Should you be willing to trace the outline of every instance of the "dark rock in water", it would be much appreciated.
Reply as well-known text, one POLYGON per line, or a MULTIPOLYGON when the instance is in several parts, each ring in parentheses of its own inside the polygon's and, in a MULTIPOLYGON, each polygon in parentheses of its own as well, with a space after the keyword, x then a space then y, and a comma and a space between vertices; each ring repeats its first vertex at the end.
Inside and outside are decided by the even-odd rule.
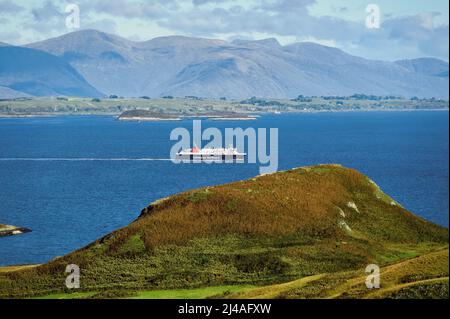
POLYGON ((18 227, 7 225, 0 225, 0 237, 3 237, 17 235, 27 233, 32 231, 31 229, 23 227, 18 227))

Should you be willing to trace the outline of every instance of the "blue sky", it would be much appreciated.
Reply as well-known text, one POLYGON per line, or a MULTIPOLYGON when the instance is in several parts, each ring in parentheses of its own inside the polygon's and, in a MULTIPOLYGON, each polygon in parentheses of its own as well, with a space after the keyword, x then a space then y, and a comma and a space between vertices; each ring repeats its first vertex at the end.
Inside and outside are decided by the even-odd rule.
POLYGON ((181 35, 232 40, 237 38, 250 39, 258 39, 274 37, 282 44, 303 41, 311 41, 340 48, 355 55, 376 59, 390 60, 428 56, 449 60, 449 4, 447 0, 257 0, 77 0, 0 0, 0 42, 15 44, 23 44, 38 41, 73 31, 65 26, 66 15, 65 8, 70 3, 79 5, 81 12, 81 29, 95 29, 119 35, 137 41, 144 41, 158 36, 181 35), (376 4, 380 11, 380 28, 373 29, 367 28, 365 22, 368 14, 366 8, 368 4, 376 4))

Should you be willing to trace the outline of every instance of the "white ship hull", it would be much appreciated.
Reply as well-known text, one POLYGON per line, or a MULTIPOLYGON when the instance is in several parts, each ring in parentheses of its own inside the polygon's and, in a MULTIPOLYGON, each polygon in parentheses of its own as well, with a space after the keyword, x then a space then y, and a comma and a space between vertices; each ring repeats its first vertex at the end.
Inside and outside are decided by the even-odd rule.
POLYGON ((198 154, 178 154, 177 157, 178 160, 182 160, 184 162, 232 162, 230 163, 237 162, 244 162, 245 160, 245 155, 218 155, 198 154))
POLYGON ((196 147, 195 148, 187 150, 180 151, 177 155, 177 159, 183 162, 210 162, 219 163, 223 162, 228 163, 243 163, 247 154, 238 152, 237 149, 231 148, 218 148, 200 149, 196 147))

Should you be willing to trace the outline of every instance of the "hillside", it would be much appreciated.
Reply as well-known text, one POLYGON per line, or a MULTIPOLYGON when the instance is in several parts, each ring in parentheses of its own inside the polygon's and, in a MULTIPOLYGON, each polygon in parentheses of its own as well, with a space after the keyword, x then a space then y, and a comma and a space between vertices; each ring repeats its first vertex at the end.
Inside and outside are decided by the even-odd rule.
POLYGON ((7 87, 1 86, 0 87, 0 98, 3 99, 13 99, 27 97, 31 97, 31 96, 25 93, 13 90, 7 87))
POLYGON ((404 60, 396 61, 396 63, 414 72, 432 76, 448 77, 449 65, 445 62, 438 59, 428 58, 419 58, 421 59, 404 60))
POLYGON ((223 97, 240 99, 254 96, 276 98, 293 98, 299 95, 318 96, 363 94, 448 98, 449 94, 448 63, 434 59, 426 59, 426 64, 419 60, 394 62, 369 60, 350 55, 341 50, 317 44, 304 42, 283 46, 274 39, 254 41, 227 41, 176 36, 156 38, 145 42, 135 42, 116 36, 92 30, 83 30, 52 39, 27 45, 29 47, 48 52, 62 58, 76 69, 95 87, 106 94, 113 94, 129 97, 147 96, 154 97, 169 95, 181 97, 192 95, 217 98, 223 97), (447 74, 433 72, 437 64, 442 68, 447 70, 447 74))
POLYGON ((32 95, 33 96, 61 96, 99 97, 103 95, 94 88, 72 67, 61 59, 50 54, 37 50, 27 48, 7 46, 0 46, 0 88, 4 87, 0 92, 2 98, 32 95))
MULTIPOLYGON (((240 294, 257 288, 283 284, 277 291, 289 293, 280 297, 317 297, 345 292, 342 287, 348 278, 355 278, 348 291, 357 291, 347 297, 363 297, 356 292, 362 287, 357 279, 362 276, 366 265, 374 263, 386 268, 401 262, 414 262, 414 257, 424 256, 428 264, 427 273, 421 273, 418 267, 400 268, 389 279, 392 287, 409 278, 410 282, 440 278, 438 292, 427 290, 439 295, 443 279, 448 291, 448 272, 443 271, 441 265, 448 261, 448 229, 430 223, 405 210, 401 205, 384 193, 370 179, 356 171, 336 165, 322 165, 294 169, 230 184, 205 188, 175 195, 158 201, 145 208, 138 219, 128 226, 118 230, 82 249, 38 267, 22 270, 0 272, 0 297, 37 296, 66 293, 64 286, 66 264, 76 263, 82 270, 82 288, 73 297, 124 297, 147 291, 142 296, 156 297, 168 289, 210 289, 220 286, 212 294, 224 297, 231 292, 240 294), (299 289, 307 284, 312 284, 309 290, 299 289), (436 256, 428 254, 445 250, 436 256)), ((427 297, 418 290, 402 292, 407 298, 411 294, 427 297)))
POLYGON ((313 297, 326 298, 398 298, 402 299, 411 298, 448 298, 448 283, 449 253, 448 249, 442 249, 382 267, 380 271, 383 284, 381 289, 369 290, 365 288, 365 282, 367 275, 363 270, 310 276, 290 282, 244 290, 216 297, 233 298, 257 299, 272 298, 309 298, 313 297))

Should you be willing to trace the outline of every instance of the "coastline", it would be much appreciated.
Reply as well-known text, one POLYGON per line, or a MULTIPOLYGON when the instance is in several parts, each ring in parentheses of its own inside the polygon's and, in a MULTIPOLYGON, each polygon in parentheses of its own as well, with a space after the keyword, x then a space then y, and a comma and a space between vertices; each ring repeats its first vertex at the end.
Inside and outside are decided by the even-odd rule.
POLYGON ((216 121, 246 121, 257 120, 257 117, 239 117, 235 118, 219 117, 211 117, 207 119, 209 120, 216 121))
POLYGON ((9 273, 22 270, 35 268, 42 265, 40 264, 28 264, 26 265, 14 265, 4 266, 0 266, 0 273, 9 273))
MULTIPOLYGON (((244 117, 240 118, 229 118, 223 117, 219 118, 213 115, 211 116, 200 116, 190 115, 174 118, 142 118, 138 117, 130 118, 119 118, 120 114, 118 113, 60 113, 35 114, 0 114, 0 119, 10 119, 33 118, 45 118, 65 116, 68 117, 97 116, 114 117, 121 121, 179 121, 184 119, 205 117, 211 120, 256 120, 259 116, 253 116, 248 118, 244 117)), ((281 112, 277 113, 273 112, 254 112, 254 114, 261 115, 274 115, 297 114, 331 113, 348 113, 355 112, 353 113, 370 112, 446 112, 450 112, 449 108, 425 108, 421 109, 359 109, 337 110, 301 110, 281 112)))
POLYGON ((163 121, 180 121, 183 119, 181 118, 166 118, 148 117, 127 117, 125 118, 121 117, 116 118, 120 121, 135 121, 140 122, 142 121, 146 122, 163 121))

